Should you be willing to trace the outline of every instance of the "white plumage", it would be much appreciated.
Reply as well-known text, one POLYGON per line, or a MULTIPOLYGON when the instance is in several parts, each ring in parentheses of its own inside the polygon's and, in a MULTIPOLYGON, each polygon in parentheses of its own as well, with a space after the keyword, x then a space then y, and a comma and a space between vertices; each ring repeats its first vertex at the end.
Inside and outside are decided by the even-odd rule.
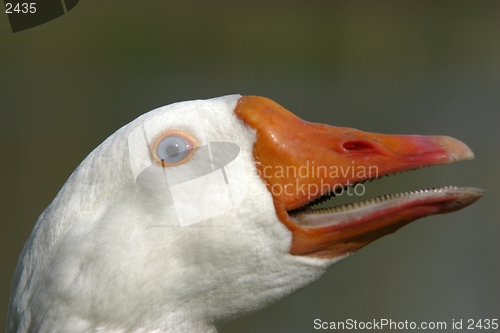
POLYGON ((117 131, 91 153, 74 172, 51 204, 40 217, 23 251, 15 274, 8 321, 8 332, 210 332, 240 314, 266 306, 317 279, 333 261, 287 254, 292 235, 276 216, 271 196, 258 175, 251 156, 256 133, 235 116, 233 110, 240 96, 232 95, 209 100, 177 103, 151 111, 117 131), (209 220, 185 227, 179 227, 171 202, 165 202, 165 192, 143 189, 135 183, 128 153, 128 135, 147 120, 156 122, 158 134, 172 126, 192 132, 190 124, 179 119, 175 125, 164 121, 172 109, 197 109, 206 141, 234 142, 239 145, 248 175, 248 196, 238 207, 209 220))

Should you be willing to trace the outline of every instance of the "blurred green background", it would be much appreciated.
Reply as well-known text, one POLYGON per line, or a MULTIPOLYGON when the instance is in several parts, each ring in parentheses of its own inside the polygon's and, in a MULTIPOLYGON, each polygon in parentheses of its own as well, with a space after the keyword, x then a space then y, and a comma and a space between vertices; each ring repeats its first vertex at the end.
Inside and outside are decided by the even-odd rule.
POLYGON ((207 1, 81 1, 70 13, 39 27, 12 34, 6 14, 0 14, 0 305, 0 322, 5 322, 11 279, 19 254, 37 218, 82 159, 110 134, 142 113, 171 102, 237 93, 267 96, 307 120, 385 133, 443 134, 464 140, 477 153, 474 161, 421 170, 367 184, 367 195, 443 185, 474 186, 487 190, 485 197, 464 211, 423 219, 374 243, 331 268, 318 282, 272 307, 229 324, 223 332, 313 332, 313 320, 319 318, 325 321, 386 319, 417 321, 443 321, 498 318, 500 311, 500 204, 499 176, 500 156, 500 1, 255 1, 251 2, 207 1))

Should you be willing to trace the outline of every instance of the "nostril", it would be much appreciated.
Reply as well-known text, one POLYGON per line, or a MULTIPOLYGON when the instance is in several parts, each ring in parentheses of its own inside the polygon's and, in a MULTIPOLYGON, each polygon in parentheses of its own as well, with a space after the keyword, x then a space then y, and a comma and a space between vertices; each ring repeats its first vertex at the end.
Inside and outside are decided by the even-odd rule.
POLYGON ((350 151, 358 151, 369 150, 373 149, 373 147, 370 143, 363 141, 347 141, 342 144, 342 146, 345 150, 350 151))

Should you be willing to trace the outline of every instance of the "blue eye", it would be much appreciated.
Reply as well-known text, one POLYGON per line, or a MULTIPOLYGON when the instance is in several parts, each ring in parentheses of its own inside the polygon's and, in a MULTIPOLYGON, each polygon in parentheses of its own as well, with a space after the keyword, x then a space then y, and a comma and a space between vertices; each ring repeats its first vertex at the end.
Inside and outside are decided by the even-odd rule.
POLYGON ((162 165, 169 164, 176 164, 183 161, 192 154, 189 152, 194 148, 191 142, 190 142, 185 138, 181 135, 173 133, 169 135, 162 138, 158 143, 155 151, 156 157, 160 160, 162 165))

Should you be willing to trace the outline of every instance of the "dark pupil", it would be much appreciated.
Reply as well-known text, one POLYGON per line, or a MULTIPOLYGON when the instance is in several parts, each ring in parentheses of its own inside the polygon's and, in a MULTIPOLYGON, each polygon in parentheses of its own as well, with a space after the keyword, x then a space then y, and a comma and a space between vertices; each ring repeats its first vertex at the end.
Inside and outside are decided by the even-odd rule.
POLYGON ((178 145, 174 144, 176 145, 169 145, 166 149, 167 156, 173 156, 178 154, 179 152, 179 150, 178 145))

